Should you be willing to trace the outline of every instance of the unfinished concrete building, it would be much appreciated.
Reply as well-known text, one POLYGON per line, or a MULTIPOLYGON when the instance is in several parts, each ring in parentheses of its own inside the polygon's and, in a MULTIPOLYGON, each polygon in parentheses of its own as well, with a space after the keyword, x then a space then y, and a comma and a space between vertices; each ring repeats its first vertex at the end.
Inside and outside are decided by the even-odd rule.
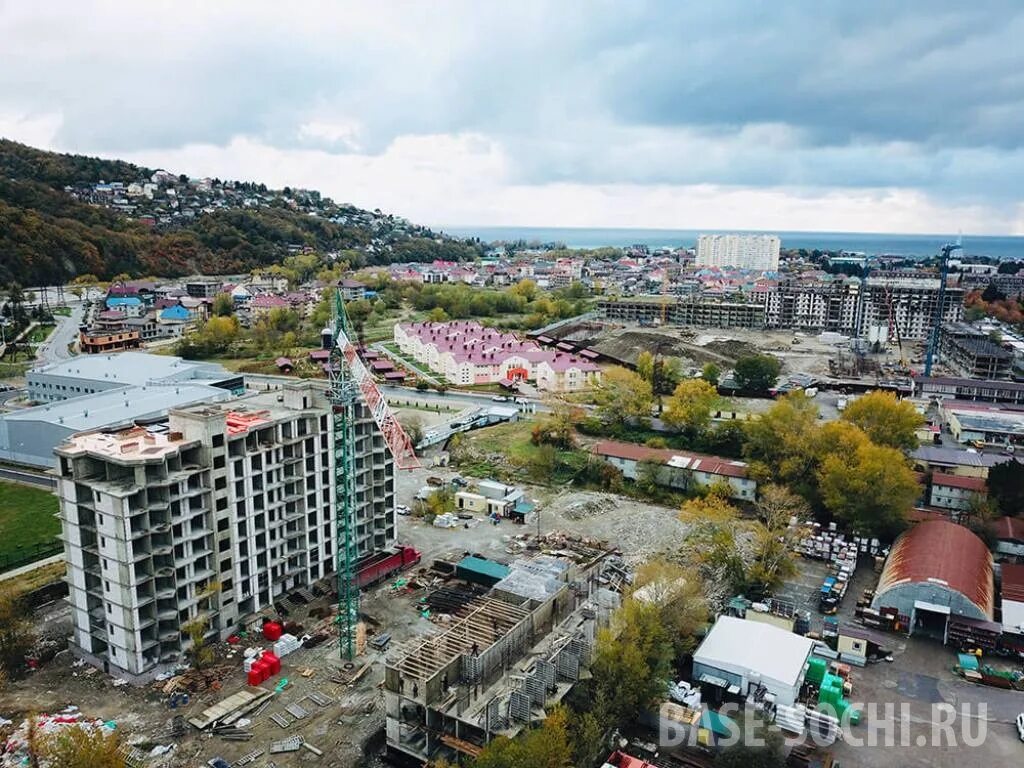
POLYGON ((861 316, 860 336, 866 338, 888 338, 896 332, 890 333, 890 314, 902 340, 923 340, 928 338, 937 316, 943 322, 957 322, 963 319, 964 290, 959 287, 946 287, 941 314, 937 314, 939 300, 940 284, 938 277, 931 273, 893 272, 873 274, 865 278, 861 316))
POLYGON ((509 573, 485 596, 470 601, 453 613, 451 621, 438 633, 392 651, 387 658, 384 686, 388 750, 419 761, 441 757, 476 756, 496 735, 514 736, 526 725, 544 718, 546 709, 561 701, 589 665, 597 628, 617 605, 618 593, 605 587, 596 562, 581 567, 562 558, 542 557, 513 563, 509 573))
POLYGON ((769 328, 789 328, 812 332, 829 331, 851 336, 859 335, 861 308, 861 290, 860 281, 854 277, 811 282, 791 280, 783 281, 764 290, 755 292, 754 296, 763 300, 765 308, 765 325, 769 328))
MULTIPOLYGON (((335 506, 329 406, 322 382, 291 382, 276 390, 224 402, 171 410, 167 422, 110 433, 96 431, 73 436, 58 448, 58 487, 74 628, 73 649, 78 655, 117 674, 141 681, 182 660, 190 642, 187 626, 200 621, 210 637, 226 637, 284 593, 333 573, 335 566, 335 506)), ((395 543, 394 463, 368 411, 360 407, 357 431, 359 454, 356 467, 358 553, 365 556, 395 543)))
POLYGON ((765 323, 764 303, 740 298, 698 296, 681 297, 671 296, 645 296, 599 301, 598 308, 604 319, 619 320, 654 326, 662 324, 662 320, 669 325, 717 328, 733 328, 756 329, 763 328, 765 323))
POLYGON ((942 326, 939 351, 939 363, 955 375, 984 380, 1002 380, 1011 378, 1013 364, 1013 353, 990 339, 988 334, 966 323, 947 323, 942 326))

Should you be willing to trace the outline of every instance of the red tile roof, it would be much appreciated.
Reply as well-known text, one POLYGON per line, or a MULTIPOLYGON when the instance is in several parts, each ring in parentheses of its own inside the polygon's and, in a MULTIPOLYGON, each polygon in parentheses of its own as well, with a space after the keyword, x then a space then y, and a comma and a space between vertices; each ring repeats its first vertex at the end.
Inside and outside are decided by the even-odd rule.
POLYGON ((1024 602, 1024 565, 1010 564, 1001 565, 1002 587, 1001 593, 1004 600, 1010 600, 1018 602, 1024 602))
POLYGON ((1004 516, 995 521, 995 527, 997 538, 1001 540, 1024 542, 1024 521, 1017 518, 1009 517, 1004 516))
POLYGON ((987 488, 986 481, 982 478, 962 476, 938 472, 934 472, 932 478, 932 484, 972 491, 979 493, 985 493, 987 488))
POLYGON ((638 444, 607 440, 598 442, 592 450, 598 455, 636 461, 647 460, 667 464, 674 459, 677 466, 710 474, 741 478, 747 477, 747 463, 721 457, 669 449, 650 448, 638 444))
POLYGON ((889 590, 906 583, 943 583, 969 600, 989 619, 993 618, 994 592, 992 558, 984 542, 966 527, 950 522, 934 520, 920 523, 901 535, 895 543, 885 564, 876 592, 879 597, 889 590))

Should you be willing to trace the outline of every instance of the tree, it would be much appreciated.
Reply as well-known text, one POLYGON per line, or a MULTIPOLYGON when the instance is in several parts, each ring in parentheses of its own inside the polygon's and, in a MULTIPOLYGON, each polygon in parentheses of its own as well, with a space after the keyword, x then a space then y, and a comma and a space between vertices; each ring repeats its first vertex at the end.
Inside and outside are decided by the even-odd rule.
POLYGON ((568 727, 569 715, 563 707, 555 707, 540 726, 523 732, 513 740, 502 735, 487 744, 473 763, 474 768, 572 768, 572 749, 568 727))
POLYGON ((637 357, 636 370, 638 375, 650 384, 654 395, 670 394, 679 382, 681 369, 680 363, 677 358, 665 357, 659 354, 655 355, 646 350, 640 352, 637 357))
POLYGON ((539 290, 536 282, 530 279, 522 279, 515 285, 508 289, 511 294, 521 297, 528 302, 534 301, 538 297, 539 290))
POLYGON ((207 620, 203 618, 197 618, 182 626, 191 641, 187 654, 193 666, 197 669, 207 668, 214 660, 214 649, 210 647, 206 637, 207 627, 207 620))
POLYGON ((806 500, 782 486, 775 484, 766 484, 759 489, 759 497, 755 505, 760 522, 768 529, 775 531, 786 528, 789 524, 791 518, 795 518, 799 522, 807 519, 810 515, 810 508, 806 500))
POLYGON ((555 447, 550 444, 542 444, 532 454, 527 462, 529 475, 534 481, 540 484, 546 484, 550 482, 556 468, 559 464, 559 458, 555 447))
POLYGON ((621 367, 611 367, 605 371, 595 393, 595 400, 597 405, 596 414, 606 425, 621 426, 634 419, 644 423, 650 418, 653 401, 651 386, 637 374, 621 367))
POLYGON ((550 416, 546 419, 537 423, 534 427, 531 434, 531 442, 535 445, 551 445, 559 448, 568 449, 575 446, 575 425, 586 415, 582 409, 558 401, 551 404, 550 416))
POLYGON ((610 720, 614 725, 624 726, 633 722, 639 713, 650 709, 663 699, 674 653, 667 627, 662 624, 660 611, 656 606, 628 598, 613 617, 611 627, 599 631, 591 669, 593 680, 594 696, 608 702, 610 720))
POLYGON ((701 377, 710 384, 716 387, 719 381, 721 372, 719 367, 715 364, 710 362, 703 366, 701 377))
POLYGON ((720 398, 714 386, 702 379, 689 379, 680 382, 672 393, 662 417, 666 424, 694 435, 703 431, 710 425, 712 410, 720 398))
POLYGON ((234 302, 230 293, 219 293, 214 298, 212 306, 212 312, 214 316, 223 317, 227 317, 234 314, 234 302))
POLYGON ((1024 510, 1024 467, 1018 459, 1010 459, 990 468, 987 481, 989 496, 994 502, 1002 514, 1008 516, 1017 516, 1024 510))
POLYGON ((781 370, 781 365, 775 357, 768 355, 753 355, 739 358, 734 367, 734 376, 741 390, 752 393, 763 394, 774 386, 781 370))
POLYGON ((661 462, 651 459, 643 459, 637 465, 635 485, 637 489, 647 497, 654 497, 658 495, 660 486, 663 484, 664 470, 664 466, 661 462))
POLYGON ((42 762, 49 768, 126 768, 127 764, 125 757, 121 750, 121 740, 119 732, 115 730, 109 731, 80 724, 72 724, 46 735, 38 739, 42 762))
POLYGON ((402 425, 413 446, 422 441, 424 436, 424 429, 422 420, 419 415, 413 414, 405 419, 402 425))
POLYGON ((826 509, 853 532, 885 539, 897 535, 906 525, 906 515, 920 495, 920 487, 901 453, 895 449, 865 441, 850 455, 831 454, 825 458, 818 473, 819 489, 826 509))
POLYGON ((808 482, 809 472, 813 469, 818 410, 816 404, 802 393, 798 392, 783 396, 766 412, 759 418, 748 422, 746 426, 747 439, 744 448, 744 455, 756 463, 756 467, 764 479, 772 478, 788 485, 799 486, 808 482))
POLYGON ((920 445, 916 432, 924 423, 924 418, 909 401, 897 399, 894 393, 876 390, 859 397, 848 404, 842 415, 842 419, 855 424, 862 429, 874 443, 903 450, 910 450, 920 445))
POLYGON ((30 609, 26 606, 21 596, 11 586, 0 586, 0 669, 9 675, 17 673, 22 669, 26 652, 31 648, 35 638, 30 609))
POLYGON ((440 307, 436 307, 430 311, 427 316, 427 320, 431 322, 445 322, 450 318, 444 309, 440 307))
POLYGON ((783 755, 781 734, 777 731, 765 730, 760 734, 764 742, 764 746, 756 746, 738 743, 725 748, 714 761, 715 768, 784 768, 786 761, 783 755))
POLYGON ((452 512, 455 508, 455 500, 453 491, 447 486, 434 491, 426 498, 426 506, 429 513, 436 517, 440 515, 452 512))
POLYGON ((707 623, 708 611, 704 597, 702 580, 698 572, 694 569, 663 560, 650 560, 637 569, 631 594, 634 598, 653 605, 658 609, 660 623, 669 629, 668 636, 673 645, 677 659, 695 649, 698 631, 707 623))

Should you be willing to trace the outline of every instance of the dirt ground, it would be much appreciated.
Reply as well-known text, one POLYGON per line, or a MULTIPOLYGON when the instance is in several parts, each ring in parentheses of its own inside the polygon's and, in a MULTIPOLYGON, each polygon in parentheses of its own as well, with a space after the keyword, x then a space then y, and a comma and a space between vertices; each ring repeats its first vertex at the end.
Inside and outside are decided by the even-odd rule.
MULTIPOLYGON (((632 363, 641 350, 659 350, 662 354, 682 358, 684 366, 698 368, 710 362, 725 368, 731 367, 739 357, 769 352, 781 361, 784 373, 808 373, 818 375, 829 375, 828 361, 844 348, 823 342, 817 335, 798 332, 743 329, 702 330, 686 328, 666 328, 656 329, 633 327, 620 327, 593 338, 590 345, 601 353, 632 363)), ((870 357, 880 363, 898 361, 898 353, 891 351, 870 357)), ((913 356, 915 347, 907 344, 907 356, 913 356)))

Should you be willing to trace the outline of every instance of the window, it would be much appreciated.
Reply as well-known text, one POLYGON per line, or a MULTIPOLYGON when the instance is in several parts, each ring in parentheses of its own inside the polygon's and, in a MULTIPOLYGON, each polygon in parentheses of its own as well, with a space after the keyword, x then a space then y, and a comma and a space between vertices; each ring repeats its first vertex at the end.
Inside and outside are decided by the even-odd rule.
POLYGON ((212 439, 212 443, 213 447, 220 447, 224 445, 224 434, 215 434, 212 439))
POLYGON ((226 465, 226 458, 222 455, 216 455, 213 460, 213 469, 223 469, 226 465))
POLYGON ((110 591, 110 586, 109 582, 105 580, 104 583, 104 587, 105 591, 109 593, 110 591))
POLYGON ((222 518, 218 520, 217 527, 217 532, 222 532, 228 530, 229 526, 229 520, 226 518, 222 518))
POLYGON ((220 540, 218 544, 218 552, 227 552, 230 548, 230 539, 225 538, 220 540))

